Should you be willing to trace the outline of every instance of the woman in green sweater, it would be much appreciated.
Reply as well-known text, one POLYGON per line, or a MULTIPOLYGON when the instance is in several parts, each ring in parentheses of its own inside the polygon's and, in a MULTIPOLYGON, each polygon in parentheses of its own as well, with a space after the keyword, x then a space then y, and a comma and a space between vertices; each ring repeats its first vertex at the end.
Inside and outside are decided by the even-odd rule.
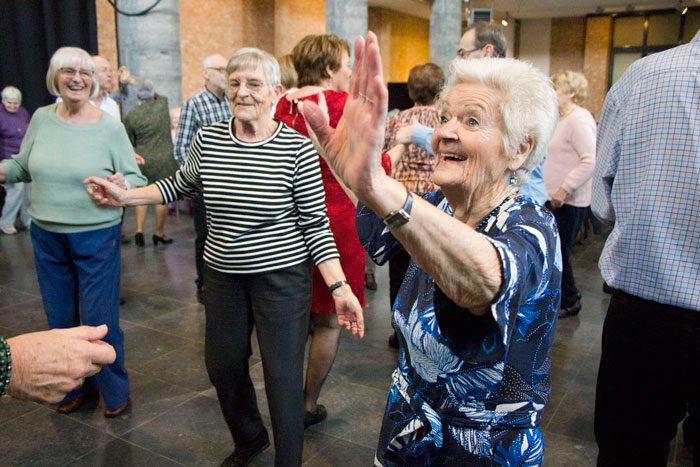
POLYGON ((31 234, 38 278, 45 310, 50 328, 67 328, 82 324, 95 326, 107 323, 108 332, 104 340, 115 348, 117 356, 115 363, 106 366, 95 376, 87 379, 83 387, 69 393, 58 407, 58 412, 67 413, 76 409, 99 388, 105 402, 104 416, 109 417, 119 416, 128 406, 129 390, 128 376, 124 366, 123 335, 119 325, 120 253, 120 233, 121 209, 95 205, 84 189, 82 179, 99 172, 121 186, 143 186, 146 181, 136 164, 132 147, 121 123, 91 104, 89 99, 98 95, 99 87, 96 66, 87 52, 78 48, 64 47, 57 50, 52 57, 46 79, 49 93, 62 98, 62 102, 39 108, 34 114, 18 154, 0 164, 0 182, 33 182, 29 212, 32 218, 31 234))

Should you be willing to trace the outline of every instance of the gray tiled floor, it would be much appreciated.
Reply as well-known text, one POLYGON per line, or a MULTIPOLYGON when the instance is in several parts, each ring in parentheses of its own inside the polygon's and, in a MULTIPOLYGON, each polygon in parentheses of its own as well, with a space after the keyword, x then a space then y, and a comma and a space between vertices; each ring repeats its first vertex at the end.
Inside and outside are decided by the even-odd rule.
MULTIPOLYGON (((123 295, 127 302, 121 309, 122 327, 125 333, 126 363, 130 372, 132 403, 127 414, 109 421, 102 416, 102 403, 89 405, 70 415, 59 415, 49 406, 4 398, 0 399, 0 461, 3 465, 60 466, 217 466, 232 450, 231 440, 205 371, 203 360, 204 312, 194 297, 193 231, 190 216, 170 217, 165 231, 177 240, 171 245, 139 249, 132 244, 123 247, 123 295)), ((304 458, 305 466, 371 466, 387 391, 396 355, 386 344, 390 329, 388 310, 388 280, 386 268, 378 268, 379 291, 366 293, 367 336, 361 341, 343 335, 338 357, 319 400, 330 410, 328 420, 306 431, 304 458)), ((576 278, 583 295, 583 310, 579 316, 559 322, 553 354, 552 396, 545 410, 542 426, 547 443, 544 466, 594 466, 597 451, 593 435, 593 407, 602 323, 609 298, 601 292, 602 282, 596 264, 603 242, 602 237, 592 237, 576 247, 574 261, 576 278)), ((7 336, 47 328, 34 271, 31 243, 27 231, 15 236, 0 237, 0 334, 7 336)), ((269 422, 257 349, 250 364, 264 418, 269 427, 269 422)), ((669 465, 692 466, 689 451, 675 440, 669 465)), ((254 466, 272 465, 274 454, 272 447, 255 459, 254 466)), ((133 212, 127 214, 125 232, 133 231, 133 212)))

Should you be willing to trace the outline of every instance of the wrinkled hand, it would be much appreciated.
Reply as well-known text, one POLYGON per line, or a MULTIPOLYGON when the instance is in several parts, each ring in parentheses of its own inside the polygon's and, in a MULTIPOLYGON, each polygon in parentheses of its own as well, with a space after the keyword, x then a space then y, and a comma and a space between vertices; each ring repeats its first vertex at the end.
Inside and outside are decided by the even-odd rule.
POLYGON ((339 325, 361 338, 364 336, 364 321, 362 308, 357 298, 352 292, 349 286, 346 285, 335 290, 331 294, 333 298, 338 321, 339 325))
POLYGON ((106 176, 106 180, 112 183, 125 190, 127 189, 126 182, 124 175, 120 172, 117 172, 117 173, 106 176))
POLYGON ((381 166, 381 150, 383 142, 388 100, 388 93, 383 81, 381 61, 376 35, 369 31, 366 42, 359 36, 355 43, 355 59, 349 94, 344 110, 343 117, 334 131, 327 122, 319 106, 307 101, 301 110, 309 128, 315 133, 323 149, 324 157, 338 177, 356 194, 372 190, 375 184, 386 176, 381 166))
POLYGON ((564 203, 568 194, 561 186, 552 196, 550 201, 553 208, 557 209, 561 207, 564 203))
POLYGON ((113 363, 117 357, 114 348, 101 340, 107 333, 107 325, 102 325, 97 327, 84 326, 68 329, 58 329, 21 335, 8 339, 13 362, 13 369, 10 383, 9 394, 16 398, 54 403, 59 402, 68 392, 81 386, 85 377, 93 375, 100 371, 101 365, 113 363))
POLYGON ((411 144, 411 137, 413 130, 420 124, 414 116, 410 124, 402 124, 398 125, 396 133, 396 143, 407 144, 405 145, 411 144))
POLYGON ((107 205, 117 207, 124 207, 122 199, 127 190, 107 180, 97 177, 89 177, 82 182, 87 185, 93 185, 86 188, 89 194, 98 205, 107 205))
POLYGON ((137 165, 145 165, 146 162, 144 158, 138 154, 136 153, 134 153, 134 155, 137 165))

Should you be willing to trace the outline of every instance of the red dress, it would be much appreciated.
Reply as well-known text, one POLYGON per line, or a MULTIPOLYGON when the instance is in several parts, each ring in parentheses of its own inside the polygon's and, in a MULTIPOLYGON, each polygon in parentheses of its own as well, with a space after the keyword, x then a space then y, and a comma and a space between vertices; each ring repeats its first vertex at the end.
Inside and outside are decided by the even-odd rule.
MULTIPOLYGON (((319 157, 321 172, 326 198, 327 215, 329 219, 331 228, 340 257, 340 265, 353 292, 364 308, 364 288, 365 252, 357 236, 355 226, 355 207, 335 178, 325 161, 319 157)), ((312 313, 322 313, 329 314, 333 313, 334 302, 318 269, 314 266, 313 275, 313 291, 311 309, 312 313)), ((298 111, 296 104, 282 96, 276 107, 275 118, 308 137, 308 132, 304 119, 298 111)), ((323 92, 327 103, 330 124, 334 129, 341 118, 347 97, 347 93, 328 90, 323 92)), ((309 100, 318 103, 317 95, 313 94, 298 100, 309 100)))

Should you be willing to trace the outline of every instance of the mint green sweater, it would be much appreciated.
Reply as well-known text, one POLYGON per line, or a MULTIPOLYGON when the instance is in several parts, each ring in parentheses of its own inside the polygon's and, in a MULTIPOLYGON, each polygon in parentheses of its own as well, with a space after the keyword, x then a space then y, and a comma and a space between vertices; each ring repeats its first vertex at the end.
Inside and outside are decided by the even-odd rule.
POLYGON ((122 208, 95 205, 82 181, 89 176, 103 177, 119 172, 123 173, 131 188, 145 186, 146 180, 135 163, 134 152, 123 126, 119 121, 106 114, 96 123, 85 125, 67 123, 56 115, 56 103, 38 109, 32 118, 18 155, 1 163, 7 177, 7 183, 20 182, 33 182, 29 212, 34 222, 42 228, 55 233, 75 233, 110 227, 120 223, 122 208))

